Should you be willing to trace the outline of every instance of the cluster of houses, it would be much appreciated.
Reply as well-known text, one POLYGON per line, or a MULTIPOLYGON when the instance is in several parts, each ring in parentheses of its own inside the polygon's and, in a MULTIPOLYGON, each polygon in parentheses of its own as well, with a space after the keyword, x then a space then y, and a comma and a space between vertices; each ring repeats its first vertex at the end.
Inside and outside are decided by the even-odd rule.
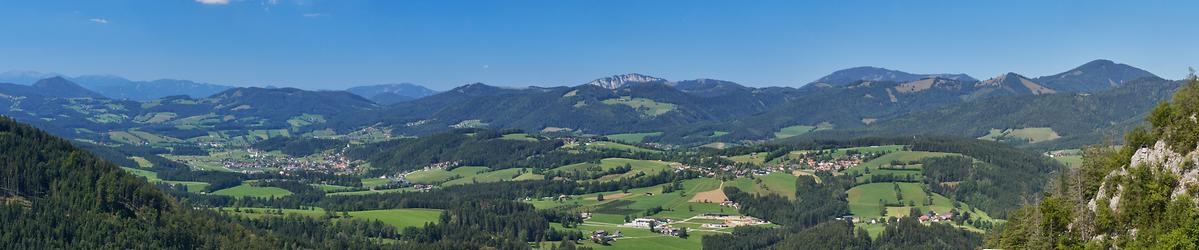
MULTIPOLYGON (((954 217, 954 213, 947 213, 939 214, 933 211, 931 211, 925 214, 921 214, 917 219, 921 222, 945 222, 952 221, 954 217)), ((840 217, 836 218, 837 220, 848 221, 855 223, 867 223, 872 224, 883 223, 886 219, 872 219, 868 221, 865 221, 858 217, 847 215, 840 217)))
POLYGON ((817 171, 832 172, 839 171, 853 167, 859 165, 863 162, 861 158, 855 157, 849 157, 851 158, 836 159, 834 160, 820 161, 810 158, 803 159, 802 162, 806 164, 812 169, 817 171))
POLYGON ((654 231, 664 235, 677 236, 682 232, 682 229, 674 227, 668 224, 672 221, 668 219, 642 218, 637 218, 630 222, 623 224, 627 227, 632 227, 649 229, 652 227, 654 231))
POLYGON ((614 239, 623 237, 623 233, 619 231, 614 232, 610 233, 604 230, 598 230, 591 233, 591 240, 594 241, 598 241, 604 239, 614 239))
POLYGON ((643 228, 648 229, 652 227, 657 227, 655 226, 669 223, 671 220, 667 219, 643 218, 638 218, 624 224, 624 226, 628 227, 643 228))
POLYGON ((951 213, 938 214, 932 211, 929 212, 929 213, 922 215, 918 218, 921 222, 932 222, 951 221, 954 215, 951 213))
POLYGON ((720 203, 720 206, 729 207, 736 209, 739 209, 740 207, 739 203, 729 200, 726 199, 720 203))
MULTIPOLYGON (((221 165, 226 168, 239 171, 245 173, 256 173, 265 168, 274 168, 279 169, 280 174, 286 174, 290 172, 315 172, 338 173, 355 173, 357 170, 347 157, 339 153, 324 155, 320 160, 313 160, 302 158, 295 158, 283 155, 273 155, 253 149, 247 149, 247 156, 240 158, 226 158, 221 160, 221 165)), ((186 163, 193 164, 197 162, 184 161, 186 163)))
POLYGON ((416 184, 412 186, 415 190, 420 191, 427 191, 432 190, 435 186, 436 185, 422 184, 416 184))
POLYGON ((703 224, 700 226, 707 228, 723 228, 745 226, 768 224, 769 222, 755 217, 740 215, 730 215, 719 213, 704 213, 704 214, 697 216, 698 219, 715 220, 720 220, 724 223, 711 223, 703 224))

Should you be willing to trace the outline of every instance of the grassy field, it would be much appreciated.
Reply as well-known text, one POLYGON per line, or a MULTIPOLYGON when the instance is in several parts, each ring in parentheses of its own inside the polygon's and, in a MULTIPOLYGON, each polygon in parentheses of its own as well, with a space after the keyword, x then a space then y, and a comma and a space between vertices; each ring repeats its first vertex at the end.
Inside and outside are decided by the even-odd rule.
POLYGON ((514 181, 533 180, 541 180, 545 179, 545 175, 536 174, 529 172, 516 177, 517 178, 513 179, 514 181))
MULTIPOLYGON (((475 175, 459 178, 442 183, 442 185, 456 185, 478 183, 484 183, 504 181, 511 181, 523 174, 522 171, 528 169, 516 168, 504 169, 493 171, 481 172, 475 175)), ((454 169, 456 170, 462 167, 454 169)))
POLYGON ((644 116, 651 117, 655 117, 677 109, 677 105, 669 103, 665 103, 657 102, 651 99, 641 98, 631 98, 627 96, 603 100, 602 103, 609 105, 624 105, 632 108, 638 111, 644 116))
MULTIPOLYGON (((648 229, 627 228, 601 224, 582 224, 578 228, 564 229, 558 224, 553 224, 558 230, 579 230, 587 233, 598 230, 605 230, 610 232, 619 231, 626 237, 617 239, 608 246, 599 245, 588 240, 582 240, 578 246, 596 249, 626 250, 653 250, 696 249, 702 248, 702 238, 706 235, 718 234, 715 232, 693 230, 689 231, 690 237, 686 239, 649 232, 648 229)), ((560 242, 544 242, 542 249, 551 249, 549 244, 558 245, 560 242)))
POLYGON ((468 166, 464 167, 459 167, 449 171, 442 169, 423 170, 410 173, 404 177, 411 182, 421 184, 433 184, 445 182, 456 179, 469 178, 479 174, 488 170, 486 167, 468 166))
POLYGON ((363 195, 381 193, 407 192, 414 192, 418 190, 410 187, 405 188, 390 189, 372 190, 356 191, 346 192, 342 192, 328 193, 327 195, 333 196, 340 195, 363 195))
POLYGON ((988 134, 978 138, 985 140, 1001 141, 1007 138, 1017 138, 1027 140, 1031 143, 1035 143, 1049 141, 1062 137, 1051 128, 1047 127, 1031 127, 1033 128, 1009 129, 991 129, 988 134))
POLYGON ((722 142, 715 142, 711 143, 705 144, 699 147, 705 147, 717 149, 724 149, 732 146, 733 144, 722 142))
MULTIPOLYGON (((927 206, 923 204, 928 197, 918 183, 897 183, 900 187, 903 197, 902 202, 897 199, 893 183, 873 183, 856 186, 847 191, 850 210, 852 214, 865 218, 879 218, 882 208, 879 203, 880 199, 890 204, 903 204, 903 206, 888 206, 887 217, 896 216, 894 217, 907 216, 912 206, 908 206, 910 201, 915 203, 915 207, 925 212, 932 210, 938 213, 947 213, 953 209, 953 201, 948 198, 935 193, 930 193, 933 197, 933 205, 927 206)), ((983 211, 974 209, 967 204, 961 203, 961 211, 970 211, 977 218, 992 219, 983 211)))
POLYGON ((729 186, 736 187, 744 192, 762 195, 772 194, 771 193, 791 198, 795 198, 796 186, 796 181, 797 177, 793 175, 785 173, 773 173, 763 176, 756 176, 752 179, 745 177, 738 178, 728 182, 724 185, 729 186))
POLYGON ((281 209, 284 214, 292 214, 315 217, 321 216, 325 215, 325 211, 319 207, 313 207, 310 209, 286 209, 264 208, 251 208, 245 207, 241 208, 223 207, 214 208, 221 212, 226 212, 235 215, 251 218, 258 218, 266 216, 277 216, 273 213, 281 209))
POLYGON ((661 152, 657 150, 648 149, 630 145, 623 144, 615 142, 603 141, 597 141, 595 142, 587 143, 583 148, 592 149, 611 149, 627 151, 636 152, 648 152, 646 153, 661 152))
POLYGON ((478 128, 487 127, 488 123, 482 121, 477 119, 472 119, 470 120, 464 120, 454 125, 451 125, 451 127, 456 128, 478 128))
POLYGON ((378 178, 364 178, 366 179, 361 179, 361 183, 362 183, 364 187, 368 188, 381 186, 389 184, 391 181, 390 179, 378 178))
POLYGON ((514 134, 507 134, 502 136, 501 139, 509 140, 528 141, 533 141, 534 143, 538 139, 527 134, 520 133, 516 133, 514 134))
POLYGON ((605 136, 610 140, 619 141, 625 143, 630 143, 635 144, 643 142, 645 138, 655 136, 659 136, 663 134, 662 132, 648 132, 646 133, 634 133, 616 134, 605 136))
POLYGON ((754 153, 742 155, 727 157, 729 160, 740 163, 747 163, 757 165, 762 165, 765 163, 765 159, 768 154, 767 152, 757 152, 759 153, 754 153))
MULTIPOLYGON (((634 176, 638 173, 644 173, 648 175, 671 169, 669 168, 670 163, 661 161, 651 160, 639 160, 623 158, 607 158, 600 161, 599 167, 603 170, 607 170, 619 167, 623 167, 626 163, 633 168, 628 172, 623 174, 610 175, 597 178, 601 181, 621 179, 623 177, 630 177, 634 176)), ((591 163, 580 163, 559 167, 552 170, 554 171, 562 171, 566 172, 581 171, 586 171, 587 169, 598 165, 591 163)))
MULTIPOLYGON (((849 151, 856 151, 860 153, 870 153, 891 152, 895 152, 903 150, 905 146, 903 145, 884 145, 882 146, 850 147, 851 148, 839 148, 835 151, 831 153, 831 156, 835 158, 842 158, 847 157, 849 151)), ((803 154, 810 153, 810 150, 798 150, 789 152, 788 154, 770 161, 769 164, 774 164, 794 159, 799 159, 803 154)))
POLYGON ((1083 160, 1081 155, 1065 155, 1067 156, 1062 156, 1054 157, 1054 159, 1070 167, 1078 167, 1082 166, 1083 160))
MULTIPOLYGON (((409 208, 403 209, 350 211, 348 219, 375 221, 376 220, 400 229, 407 227, 421 227, 428 222, 436 222, 440 216, 441 210, 435 209, 409 208)), ((285 209, 263 208, 237 208, 238 212, 233 208, 227 207, 223 207, 216 210, 242 216, 253 218, 257 218, 265 216, 277 216, 276 212, 280 210, 285 214, 292 214, 315 217, 326 216, 325 211, 319 207, 313 207, 309 209, 285 209)), ((340 219, 346 219, 345 216, 340 219)))
POLYGON ((135 168, 120 167, 123 169, 137 176, 146 178, 148 182, 153 183, 166 183, 174 185, 183 185, 187 187, 187 191, 193 193, 197 193, 202 191, 211 184, 204 182, 182 181, 172 181, 162 180, 157 177, 157 173, 147 170, 135 168))
POLYGON ((421 227, 430 222, 436 222, 441 214, 441 210, 435 209, 398 209, 378 210, 356 211, 349 212, 350 217, 354 219, 369 220, 376 220, 401 229, 407 227, 421 227))
POLYGON ((216 191, 211 194, 238 197, 257 197, 262 198, 287 196, 293 194, 289 191, 275 187, 257 187, 253 186, 249 183, 244 183, 241 185, 216 191))
MULTIPOLYGON (((880 217, 881 209, 879 202, 880 198, 888 203, 896 204, 900 203, 896 198, 893 183, 873 183, 858 186, 851 189, 847 192, 850 211, 856 216, 868 220, 880 217)), ((903 206, 887 206, 887 217, 898 217, 909 216, 912 206, 908 206, 910 201, 914 202, 916 208, 923 212, 933 211, 939 214, 951 212, 954 208, 954 201, 937 193, 931 193, 933 200, 933 205, 924 205, 923 201, 928 197, 922 190, 919 183, 898 183, 903 195, 903 206)), ((960 203, 959 211, 968 211, 972 218, 987 220, 1001 224, 1003 220, 998 220, 991 217, 985 212, 972 207, 968 204, 960 203)), ((872 237, 879 235, 883 229, 883 224, 862 224, 872 237)), ((983 231, 968 225, 960 227, 977 232, 983 231)))
POLYGON ((832 124, 826 123, 821 123, 815 126, 805 125, 797 125, 785 127, 774 133, 776 139, 786 138, 791 137, 802 135, 810 132, 823 130, 832 129, 832 124))
MULTIPOLYGON (((605 197, 611 197, 602 202, 598 202, 587 207, 587 210, 601 215, 593 216, 593 220, 606 223, 623 223, 623 215, 631 215, 635 217, 643 216, 645 210, 656 207, 661 207, 665 210, 652 217, 669 218, 679 220, 689 218, 707 212, 720 212, 734 215, 736 211, 732 208, 722 207, 717 203, 707 203, 687 202, 697 193, 715 189, 720 186, 720 181, 712 178, 700 178, 684 181, 682 190, 671 193, 662 193, 663 185, 631 190, 629 194, 623 194, 619 191, 613 192, 605 192, 605 197)), ((596 194, 582 195, 582 199, 595 200, 596 194)))
POLYGON ((176 117, 177 115, 176 113, 168 112, 157 112, 153 113, 149 113, 138 116, 134 118, 134 121, 140 123, 162 123, 170 120, 176 117))
POLYGON ((326 119, 322 115, 316 114, 304 114, 289 118, 287 121, 292 128, 297 128, 314 124, 321 124, 326 122, 326 119))
POLYGON ((321 189, 326 192, 334 192, 352 189, 352 187, 334 185, 320 184, 316 184, 318 185, 313 185, 321 189))
POLYGON ((785 127, 774 133, 775 138, 785 138, 797 136, 805 134, 815 130, 816 126, 798 125, 793 126, 785 127))
POLYGON ((720 185, 720 181, 712 178, 699 178, 683 181, 683 189, 670 193, 662 193, 664 185, 632 189, 627 193, 619 191, 595 193, 576 196, 571 197, 564 201, 558 201, 550 199, 528 201, 539 209, 543 209, 564 206, 579 206, 575 210, 581 212, 590 212, 594 213, 590 222, 619 224, 624 222, 624 216, 642 217, 647 209, 661 206, 665 210, 651 217, 669 218, 677 220, 687 219, 706 212, 713 212, 731 214, 737 214, 736 209, 720 206, 716 203, 687 202, 698 193, 717 189, 720 185), (601 194, 605 196, 605 200, 599 202, 596 197, 601 194))
MULTIPOLYGON (((933 152, 917 151, 896 151, 863 163, 843 171, 845 173, 853 174, 870 169, 871 173, 882 173, 877 171, 879 167, 886 166, 891 166, 892 161, 898 161, 906 163, 913 161, 918 161, 925 158, 949 156, 962 156, 962 155, 954 153, 933 152)), ((919 170, 918 166, 907 166, 915 170, 919 170)))

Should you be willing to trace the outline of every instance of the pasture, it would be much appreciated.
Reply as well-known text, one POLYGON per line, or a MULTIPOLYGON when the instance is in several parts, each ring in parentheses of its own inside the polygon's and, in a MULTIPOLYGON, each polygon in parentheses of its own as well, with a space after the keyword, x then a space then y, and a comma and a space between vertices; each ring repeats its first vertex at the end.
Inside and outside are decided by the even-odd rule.
POLYGON ((643 142, 647 137, 659 136, 662 135, 662 132, 648 132, 644 133, 635 133, 615 134, 604 136, 608 139, 625 143, 635 144, 643 142))
POLYGON ((501 139, 507 140, 526 141, 534 142, 538 139, 527 134, 521 133, 515 133, 513 134, 506 134, 501 137, 501 139))
MULTIPOLYGON (((530 170, 522 168, 512 168, 510 169, 503 169, 494 171, 480 172, 474 175, 459 178, 442 183, 442 185, 456 185, 478 183, 484 183, 504 181, 511 181, 530 170)), ((462 167, 454 169, 461 169, 462 167)))
POLYGON ((623 158, 606 158, 601 160, 600 164, 588 163, 580 163, 554 168, 553 171, 573 172, 574 171, 586 171, 590 168, 597 166, 604 171, 619 167, 623 167, 626 164, 633 168, 629 172, 622 174, 617 174, 605 176, 598 178, 600 181, 615 180, 625 177, 630 177, 634 176, 638 173, 644 173, 648 175, 653 174, 670 169, 670 163, 661 161, 651 160, 639 160, 623 158))
POLYGON ((735 187, 744 192, 762 195, 775 194, 785 197, 791 198, 795 198, 796 186, 796 181, 797 177, 791 174, 783 173, 772 173, 764 176, 754 176, 752 179, 748 177, 741 177, 725 183, 725 185, 735 187))
POLYGON ((622 105, 627 106, 635 110, 645 117, 655 117, 677 109, 677 105, 670 103, 657 102, 651 99, 641 98, 633 98, 626 96, 622 96, 622 97, 603 100, 602 103, 609 105, 622 105))
POLYGON ((373 210, 359 211, 353 211, 349 212, 350 218, 364 220, 377 220, 386 224, 394 226, 399 229, 410 227, 422 227, 427 223, 436 223, 441 213, 441 210, 435 209, 406 208, 406 209, 373 210))
POLYGON ((275 187, 260 187, 252 186, 251 183, 244 183, 241 185, 224 189, 218 190, 212 193, 214 195, 219 195, 237 197, 256 197, 260 198, 279 197, 287 196, 293 194, 289 191, 275 187))
POLYGON ((1005 141, 1014 138, 1028 141, 1028 143, 1036 143, 1054 140, 1062 137, 1051 128, 1047 127, 1030 127, 1032 128, 1008 129, 991 129, 988 134, 980 137, 978 139, 997 141, 1005 141))

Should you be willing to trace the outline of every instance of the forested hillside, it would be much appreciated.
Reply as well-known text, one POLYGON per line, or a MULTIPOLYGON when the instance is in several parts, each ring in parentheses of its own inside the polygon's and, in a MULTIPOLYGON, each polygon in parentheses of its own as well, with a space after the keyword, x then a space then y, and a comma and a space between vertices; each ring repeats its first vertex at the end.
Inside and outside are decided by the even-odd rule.
POLYGON ((233 248, 268 249, 276 243, 277 239, 216 218, 211 214, 184 206, 146 182, 97 157, 73 147, 68 142, 7 118, 0 117, 0 162, 4 162, 0 182, 3 204, 0 204, 0 238, 6 247, 37 249, 68 248, 78 249, 97 248, 233 248))
POLYGON ((857 136, 946 135, 970 137, 984 137, 991 130, 1038 128, 1048 128, 1061 137, 1031 145, 1027 138, 1022 141, 1010 140, 1013 144, 1045 148, 1071 148, 1100 142, 1105 138, 1118 137, 1138 123, 1154 105, 1167 98, 1180 86, 1180 82, 1154 78, 1144 78, 1130 81, 1111 89, 1088 94, 1064 93, 1035 96, 1028 95, 1002 97, 964 103, 926 111, 915 112, 863 128, 828 131, 818 131, 805 136, 813 138, 840 138, 857 136))
POLYGON ((987 246, 1014 249, 1195 249, 1199 244, 1199 210, 1195 203, 1197 193, 1199 170, 1196 166, 1199 126, 1194 118, 1199 112, 1199 82, 1193 77, 1173 97, 1169 103, 1161 102, 1147 118, 1148 124, 1137 128, 1125 136, 1124 145, 1117 147, 1102 145, 1089 148, 1085 152, 1082 165, 1059 174, 1043 200, 1026 206, 1012 213, 1010 221, 999 232, 988 236, 987 246))

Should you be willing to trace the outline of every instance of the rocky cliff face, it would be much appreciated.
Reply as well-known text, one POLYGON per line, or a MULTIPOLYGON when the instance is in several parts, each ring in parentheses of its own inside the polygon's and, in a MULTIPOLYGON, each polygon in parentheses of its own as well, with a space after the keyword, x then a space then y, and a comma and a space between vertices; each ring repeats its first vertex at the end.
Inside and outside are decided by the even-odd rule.
MULTIPOLYGON (((1184 156, 1169 149, 1168 145, 1163 141, 1158 141, 1151 147, 1142 148, 1138 149, 1131 159, 1129 165, 1107 175, 1096 196, 1090 199, 1088 206, 1092 211, 1097 210, 1099 201, 1104 200, 1110 200, 1108 208, 1118 212, 1121 195, 1124 191, 1123 185, 1116 183, 1117 178, 1129 176, 1128 166, 1149 167, 1164 171, 1179 177, 1179 186, 1185 186, 1199 183, 1199 170, 1195 166, 1195 160, 1199 151, 1193 151, 1184 156)), ((1186 194, 1186 189, 1178 188, 1171 193, 1171 199, 1176 199, 1180 196, 1186 194)))
POLYGON ((586 84, 594 85, 609 89, 617 89, 630 84, 649 83, 667 83, 665 79, 649 76, 633 73, 629 74, 619 75, 597 79, 586 84))

